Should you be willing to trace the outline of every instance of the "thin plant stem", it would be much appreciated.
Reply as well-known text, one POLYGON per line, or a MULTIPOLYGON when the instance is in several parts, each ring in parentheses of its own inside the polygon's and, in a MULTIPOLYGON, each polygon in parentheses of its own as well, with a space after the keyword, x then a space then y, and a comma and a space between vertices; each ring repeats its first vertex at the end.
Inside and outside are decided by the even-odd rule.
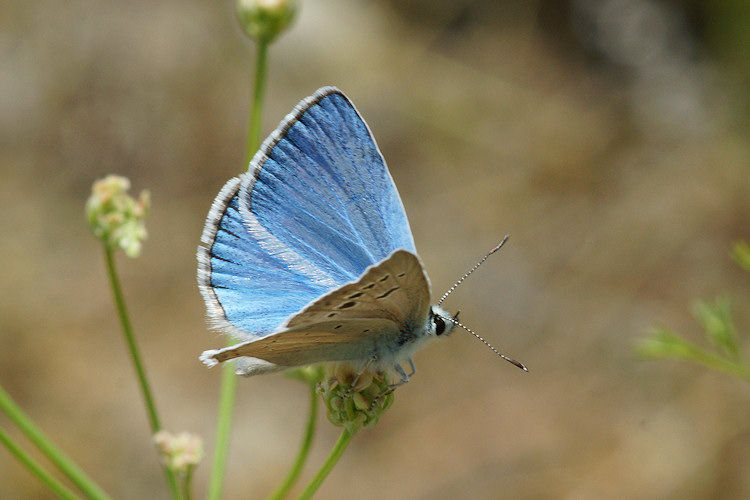
POLYGON ((234 368, 232 364, 225 364, 222 368, 219 409, 214 452, 212 464, 212 471, 209 484, 208 497, 211 500, 218 500, 222 497, 223 489, 223 481, 227 457, 236 389, 237 377, 234 372, 234 368))
POLYGON ((0 409, 43 454, 82 492, 90 499, 99 500, 106 500, 111 499, 94 481, 55 445, 44 434, 0 386, 0 409))
POLYGON ((33 458, 20 448, 20 446, 11 439, 4 429, 0 428, 0 443, 4 445, 15 458, 23 465, 38 479, 50 489, 57 496, 65 500, 77 500, 81 498, 51 475, 37 462, 33 458))
POLYGON ((291 489, 299 477, 308 456, 315 433, 317 414, 317 396, 315 383, 309 383, 310 395, 310 409, 305 431, 299 451, 291 470, 282 484, 269 498, 269 500, 279 500, 285 497, 291 489))
POLYGON ((344 429, 333 449, 328 457, 320 469, 299 497, 299 500, 306 500, 312 498, 327 476, 336 464, 348 445, 354 435, 355 434, 347 429, 344 429))
POLYGON ((256 61, 254 79, 253 104, 248 121, 246 146, 245 157, 245 167, 248 167, 250 161, 260 146, 261 136, 261 127, 264 97, 267 77, 267 54, 268 42, 258 41, 257 46, 256 61))
MULTIPOLYGON (((147 412, 152 435, 156 434, 162 428, 145 370, 136 341, 125 303, 115 264, 113 249, 105 244, 104 249, 107 271, 115 303, 128 349, 139 383, 147 412)), ((177 482, 173 472, 167 466, 162 465, 171 495, 175 499, 179 498, 177 482)))
POLYGON ((194 468, 191 464, 187 469, 184 475, 183 480, 183 487, 182 498, 185 500, 192 500, 192 479, 194 468))
MULTIPOLYGON (((231 429, 232 416, 236 391, 236 377, 232 364, 225 364, 222 368, 219 409, 213 459, 208 494, 208 500, 218 500, 222 497, 225 472, 231 429)), ((267 65, 267 43, 258 41, 255 65, 254 86, 252 108, 249 115, 245 160, 245 169, 260 145, 261 121, 263 108, 267 65)), ((228 345, 232 344, 231 339, 228 345)))
POLYGON ((161 429, 161 424, 157 412, 150 387, 146 375, 127 310, 121 288, 114 260, 114 251, 108 246, 104 244, 105 257, 108 275, 114 299, 124 335, 132 362, 134 366, 147 411, 152 433, 153 435, 161 429))

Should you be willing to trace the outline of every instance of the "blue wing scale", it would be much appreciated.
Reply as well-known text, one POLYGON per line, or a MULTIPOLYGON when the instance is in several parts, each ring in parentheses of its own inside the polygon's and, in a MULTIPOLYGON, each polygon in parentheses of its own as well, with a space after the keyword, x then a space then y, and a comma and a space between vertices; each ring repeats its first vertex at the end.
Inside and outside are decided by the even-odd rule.
POLYGON ((337 89, 327 86, 301 102, 266 140, 251 162, 248 173, 230 181, 222 190, 209 213, 198 254, 198 280, 213 324, 244 341, 273 334, 290 317, 320 296, 359 278, 367 268, 385 259, 399 248, 415 252, 412 236, 400 198, 380 152, 367 126, 349 100, 337 89))

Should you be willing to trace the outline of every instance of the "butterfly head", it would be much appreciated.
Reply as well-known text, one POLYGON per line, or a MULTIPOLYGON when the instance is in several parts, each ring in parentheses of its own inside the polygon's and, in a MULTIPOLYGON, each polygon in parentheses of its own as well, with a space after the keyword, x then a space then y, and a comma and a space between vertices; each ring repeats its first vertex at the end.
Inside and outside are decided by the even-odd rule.
POLYGON ((427 334, 433 336, 441 336, 450 334, 455 325, 455 321, 458 316, 458 312, 454 317, 439 305, 432 305, 430 308, 427 325, 427 334))

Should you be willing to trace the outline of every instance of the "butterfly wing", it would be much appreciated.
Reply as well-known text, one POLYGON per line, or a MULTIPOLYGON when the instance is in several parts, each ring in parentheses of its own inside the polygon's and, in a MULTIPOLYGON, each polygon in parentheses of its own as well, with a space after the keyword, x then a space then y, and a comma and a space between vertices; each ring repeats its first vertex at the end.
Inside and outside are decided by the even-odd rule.
POLYGON ((266 140, 252 161, 248 172, 228 182, 217 197, 209 213, 198 253, 198 281, 213 325, 240 339, 260 338, 277 331, 286 319, 320 296, 358 279, 367 268, 385 259, 398 249, 416 251, 400 198, 380 152, 367 126, 346 96, 334 87, 325 87, 301 102, 266 140))
POLYGON ((223 188, 214 202, 201 238, 202 244, 198 249, 198 284, 206 304, 209 319, 212 325, 239 339, 257 338, 271 333, 291 315, 335 285, 325 276, 312 276, 301 271, 291 269, 261 247, 249 235, 239 212, 238 193, 242 181, 241 177, 230 180, 223 188))
POLYGON ((243 179, 240 202, 240 210, 251 233, 264 248, 295 266, 308 266, 342 284, 358 279, 366 268, 381 261, 398 249, 416 251, 402 204, 382 156, 368 128, 351 103, 338 89, 327 86, 301 102, 269 138, 253 160, 250 174, 243 179))
POLYGON ((429 307, 430 292, 428 279, 417 256, 408 251, 398 250, 382 262, 369 268, 358 281, 343 286, 319 298, 287 321, 282 330, 270 336, 220 350, 206 351, 200 358, 209 365, 237 357, 246 357, 240 368, 241 373, 248 375, 325 361, 367 360, 374 355, 381 359, 394 356, 396 350, 426 324, 429 307))

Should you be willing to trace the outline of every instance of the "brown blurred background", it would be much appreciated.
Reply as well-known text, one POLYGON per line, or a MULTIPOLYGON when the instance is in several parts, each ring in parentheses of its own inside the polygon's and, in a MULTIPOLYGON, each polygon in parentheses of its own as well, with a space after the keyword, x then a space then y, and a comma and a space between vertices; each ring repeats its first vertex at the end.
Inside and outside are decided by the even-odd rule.
MULTIPOLYGON (((729 295, 741 333, 750 325, 748 277, 727 256, 732 241, 750 238, 750 181, 748 161, 748 3, 649 0, 333 2, 304 0, 294 27, 271 48, 264 136, 302 99, 324 84, 338 85, 350 96, 372 128, 398 186, 437 295, 507 232, 511 242, 447 301, 465 322, 532 370, 524 375, 461 331, 417 355, 418 372, 377 427, 359 434, 322 488, 320 498, 750 498, 750 387, 742 382, 683 362, 645 362, 633 353, 633 343, 651 324, 667 325, 702 344, 701 328, 688 312, 693 299, 729 295)), ((0 209, 0 287, 0 382, 47 433, 116 498, 166 498, 143 407, 110 298, 99 244, 90 236, 82 212, 92 181, 113 172, 130 177, 135 192, 148 188, 154 197, 148 239, 140 259, 117 258, 131 312, 166 429, 195 431, 206 439, 208 459, 196 470, 196 495, 202 497, 207 485, 220 371, 202 368, 197 354, 224 341, 204 325, 204 306, 195 281, 195 252, 208 208, 224 181, 241 171, 254 49, 236 27, 231 1, 6 1, 0 8, 0 209)), ((277 486, 296 454, 307 404, 304 386, 279 375, 240 380, 225 498, 260 498, 277 486)), ((4 451, 0 449, 0 498, 46 498, 50 494, 4 451)), ((310 478, 340 432, 322 418, 304 481, 310 478)))

